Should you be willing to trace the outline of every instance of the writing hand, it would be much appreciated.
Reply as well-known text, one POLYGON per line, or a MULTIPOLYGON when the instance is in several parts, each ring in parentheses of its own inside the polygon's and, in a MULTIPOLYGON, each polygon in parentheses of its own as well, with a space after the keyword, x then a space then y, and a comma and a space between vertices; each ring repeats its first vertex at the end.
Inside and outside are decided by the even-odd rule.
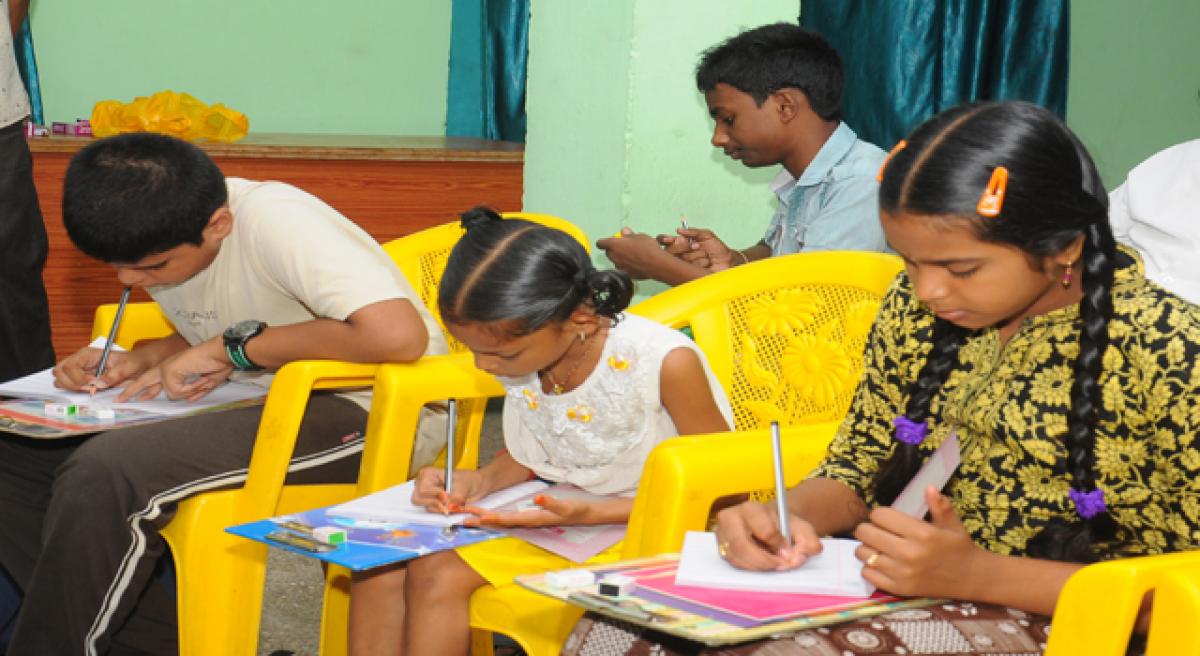
POLYGON ((964 528, 949 499, 930 486, 924 491, 930 510, 931 522, 919 520, 887 507, 879 507, 871 511, 867 521, 857 527, 854 534, 863 544, 856 550, 856 557, 872 565, 863 569, 863 577, 879 588, 899 595, 969 598, 973 577, 987 567, 979 561, 988 558, 988 553, 975 543, 964 528))
POLYGON ((799 566, 810 556, 821 552, 822 546, 812 526, 806 521, 796 515, 789 515, 789 526, 794 543, 789 547, 779 528, 774 502, 766 504, 755 501, 748 501, 718 512, 717 518, 716 538, 726 560, 731 564, 742 569, 763 571, 791 569, 799 566))
POLYGON ((103 376, 99 380, 94 377, 102 353, 101 349, 86 347, 59 362, 52 371, 55 386, 69 391, 81 391, 90 390, 94 384, 96 389, 100 390, 114 387, 141 374, 150 365, 133 352, 111 351, 103 376))
POLYGON ((455 470, 452 489, 448 494, 445 489, 445 472, 443 467, 425 467, 420 470, 415 479, 412 503, 429 511, 444 514, 463 512, 465 504, 477 500, 486 494, 481 476, 478 470, 455 470))

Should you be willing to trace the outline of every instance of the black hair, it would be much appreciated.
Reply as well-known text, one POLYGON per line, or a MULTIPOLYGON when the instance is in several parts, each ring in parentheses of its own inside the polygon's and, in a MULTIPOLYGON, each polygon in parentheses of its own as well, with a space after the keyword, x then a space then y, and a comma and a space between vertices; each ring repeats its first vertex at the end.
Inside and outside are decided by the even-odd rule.
POLYGON ((150 133, 129 133, 95 141, 82 149, 72 158, 65 175, 62 218, 70 240, 87 255, 111 263, 131 263, 185 244, 200 245, 203 240, 202 232, 212 215, 228 201, 225 178, 214 162, 198 147, 173 137, 150 133))
POLYGON ((751 96, 760 107, 772 93, 785 88, 795 88, 804 93, 813 111, 825 121, 840 120, 843 85, 843 67, 837 51, 819 34, 790 23, 775 23, 745 31, 705 51, 701 56, 696 72, 696 83, 701 92, 710 92, 720 83, 727 84, 751 96))
POLYGON ((565 232, 525 220, 504 219, 488 207, 475 207, 460 216, 465 233, 452 250, 439 286, 438 303, 444 322, 457 324, 474 323, 501 324, 509 335, 526 335, 548 324, 565 321, 580 304, 588 304, 600 315, 616 321, 632 299, 633 282, 627 274, 613 270, 596 270, 582 244, 565 232))
MULTIPOLYGON (((1094 490, 1094 429, 1104 405, 1098 380, 1102 370, 1102 356, 1109 343, 1108 323, 1112 315, 1112 286, 1117 252, 1107 215, 1107 198, 1095 165, 1077 137, 1048 110, 1023 102, 968 104, 937 115, 915 130, 885 164, 879 195, 881 213, 944 220, 951 216, 967 222, 981 240, 1015 246, 1026 253, 1034 267, 1084 236, 1080 265, 1083 296, 1079 306, 1081 328, 1065 434, 1071 488, 1084 492, 1094 490), (976 207, 997 166, 1008 170, 1006 193, 998 216, 982 217, 976 207)), ((1113 538, 1116 528, 1111 516, 1105 511, 1088 519, 1054 520, 1026 545, 1030 556, 1079 562, 1095 561, 1092 544, 1113 538)), ((910 389, 904 416, 916 423, 928 419, 932 400, 957 363, 958 350, 970 331, 936 318, 930 337, 933 347, 910 389)), ((875 488, 878 503, 889 504, 921 466, 917 447, 896 440, 896 449, 877 474, 875 488)))

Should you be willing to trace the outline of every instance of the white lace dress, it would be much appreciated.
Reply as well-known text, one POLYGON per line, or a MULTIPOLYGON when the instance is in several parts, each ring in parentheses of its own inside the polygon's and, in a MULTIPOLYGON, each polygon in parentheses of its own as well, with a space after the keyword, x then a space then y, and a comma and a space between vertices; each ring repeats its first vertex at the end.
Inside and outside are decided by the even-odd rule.
POLYGON ((507 390, 503 413, 503 427, 506 446, 513 458, 545 480, 570 483, 597 494, 634 494, 646 458, 655 445, 679 433, 660 400, 660 374, 663 358, 676 348, 688 348, 699 355, 718 406, 730 426, 734 425, 730 403, 697 345, 678 331, 638 316, 626 314, 609 332, 601 358, 593 371, 577 388, 557 396, 543 392, 536 373, 516 378, 500 378, 507 390))

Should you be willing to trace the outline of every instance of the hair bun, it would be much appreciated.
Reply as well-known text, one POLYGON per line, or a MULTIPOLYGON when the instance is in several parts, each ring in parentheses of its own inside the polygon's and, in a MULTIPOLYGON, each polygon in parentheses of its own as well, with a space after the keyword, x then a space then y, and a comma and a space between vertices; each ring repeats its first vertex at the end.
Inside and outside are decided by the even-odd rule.
POLYGON ((503 219, 496 211, 489 207, 483 205, 479 205, 464 212, 460 215, 461 226, 468 231, 485 225, 494 221, 502 221, 503 219))

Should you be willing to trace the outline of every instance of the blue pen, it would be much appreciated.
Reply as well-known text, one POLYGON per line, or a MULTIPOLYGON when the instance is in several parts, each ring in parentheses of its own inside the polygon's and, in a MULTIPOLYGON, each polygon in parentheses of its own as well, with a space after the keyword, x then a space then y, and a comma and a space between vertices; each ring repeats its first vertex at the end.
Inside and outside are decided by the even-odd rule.
POLYGON ((786 490, 783 471, 780 430, 778 422, 772 421, 771 426, 771 434, 773 462, 778 519, 781 534, 789 548, 793 543, 790 528, 786 500, 786 490))

